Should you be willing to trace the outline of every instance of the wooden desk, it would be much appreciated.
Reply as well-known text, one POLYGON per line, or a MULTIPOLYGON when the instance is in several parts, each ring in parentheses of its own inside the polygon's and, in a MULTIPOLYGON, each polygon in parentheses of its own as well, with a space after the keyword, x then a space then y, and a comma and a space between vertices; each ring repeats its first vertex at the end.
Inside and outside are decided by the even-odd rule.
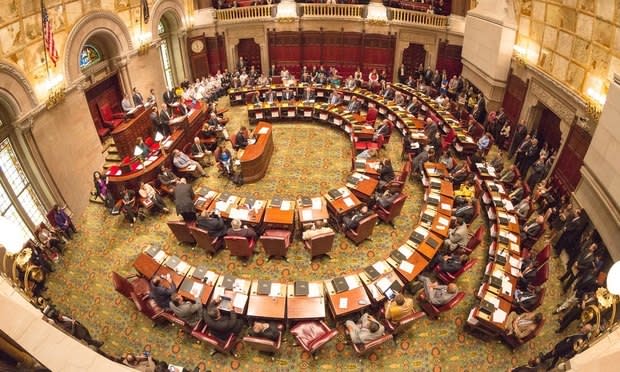
POLYGON ((167 259, 168 255, 163 251, 159 251, 157 255, 153 257, 144 252, 140 253, 134 262, 133 266, 138 273, 148 280, 151 280, 155 274, 160 268, 162 263, 167 259))
POLYGON ((363 203, 352 193, 345 187, 338 188, 343 195, 337 199, 333 199, 327 194, 324 195, 324 197, 327 201, 328 211, 331 217, 335 219, 337 223, 341 222, 343 216, 352 211, 362 207, 363 203))
POLYGON ((380 161, 375 159, 365 160, 367 159, 360 159, 354 158, 354 170, 357 172, 362 173, 375 178, 378 178, 379 174, 380 165, 380 161))
POLYGON ((405 265, 396 261, 391 257, 387 257, 386 261, 407 283, 415 280, 422 271, 425 270, 429 263, 429 260, 420 253, 414 250, 414 252, 409 257, 406 261, 414 267, 412 269, 409 265, 405 265))
POLYGON ((480 322, 479 326, 483 327, 492 333, 497 334, 503 333, 506 327, 506 323, 507 317, 510 312, 512 307, 511 303, 501 298, 487 292, 482 295, 482 299, 492 300, 488 302, 494 302, 498 304, 495 311, 492 315, 488 315, 480 310, 480 306, 474 307, 473 316, 480 322), (495 320, 493 315, 499 317, 495 320), (504 314, 505 312, 505 316, 501 316, 504 314))
POLYGON ((287 320, 324 319, 326 314, 325 306, 323 281, 313 281, 308 283, 309 285, 309 292, 307 296, 295 296, 294 283, 289 283, 287 290, 287 320))
POLYGON ((330 309, 334 318, 341 317, 362 310, 367 307, 370 306, 371 302, 361 281, 357 275, 347 275, 347 283, 351 283, 348 290, 337 294, 330 280, 324 280, 325 289, 327 293, 329 301, 330 309))
POLYGON ((441 179, 437 177, 429 177, 430 189, 448 198, 454 198, 454 192, 452 183, 448 181, 441 179), (439 183, 439 187, 434 186, 437 183, 439 183))
POLYGON ((198 297, 203 305, 207 305, 214 288, 216 282, 219 275, 211 271, 202 268, 203 271, 206 271, 206 278, 198 278, 193 276, 197 269, 196 267, 191 267, 186 276, 184 281, 178 289, 178 293, 185 298, 192 300, 197 297, 198 297))
POLYGON ((208 214, 217 210, 222 218, 231 219, 230 214, 237 206, 241 200, 239 196, 221 193, 214 200, 207 209, 208 214))
POLYGON ((354 172, 350 177, 359 180, 355 183, 349 183, 347 179, 346 185, 359 199, 363 201, 367 201, 371 198, 379 184, 379 180, 360 173, 354 172))
POLYGON ((294 231, 294 222, 296 203, 294 200, 282 200, 282 203, 280 207, 275 207, 271 205, 271 201, 268 202, 264 218, 264 225, 265 229, 273 228, 294 231))
POLYGON ((424 163, 424 168, 427 176, 430 177, 446 177, 450 174, 449 173, 447 169, 443 163, 439 163, 428 162, 424 163))
POLYGON ((245 183, 253 183, 265 176, 274 148, 272 134, 272 125, 266 122, 259 122, 253 132, 253 136, 257 139, 255 143, 247 146, 240 160, 241 166, 241 174, 245 183))
MULTIPOLYGON (((212 296, 214 299, 222 295, 229 297, 231 299, 232 311, 238 314, 244 314, 247 305, 251 282, 247 280, 239 278, 235 278, 232 291, 223 287, 223 282, 227 275, 220 275, 217 280, 212 296), (239 306, 234 306, 236 304, 239 306)), ((220 310, 231 311, 231 308, 226 308, 222 302, 218 307, 220 310)))
POLYGON ((435 209, 431 208, 427 205, 421 213, 420 218, 418 224, 426 229, 443 238, 447 238, 449 233, 450 216, 441 213, 435 209))
POLYGON ((488 180, 493 180, 498 176, 493 169, 489 164, 477 163, 474 165, 477 171, 481 178, 488 180))
POLYGON ((395 281, 399 283, 402 288, 403 283, 396 273, 388 263, 387 261, 381 260, 372 265, 379 274, 379 276, 374 279, 371 278, 366 271, 362 270, 358 275, 365 286, 373 302, 377 303, 383 301, 385 297, 384 291, 381 290, 378 283, 389 283, 388 286, 395 281))
POLYGON ((433 196, 435 199, 439 196, 439 202, 436 206, 429 203, 427 204, 427 208, 435 209, 439 212, 447 216, 452 216, 452 209, 454 201, 453 199, 438 193, 432 191, 434 190, 427 189, 427 196, 433 196))
POLYGON ((136 142, 136 138, 141 137, 145 138, 148 137, 152 126, 149 115, 152 111, 151 109, 145 110, 143 106, 136 109, 133 118, 126 119, 123 123, 116 127, 111 133, 113 139, 121 159, 126 156, 133 157, 134 149, 136 142))
POLYGON ((203 196, 201 193, 202 189, 198 190, 198 191, 194 190, 195 197, 194 204, 197 213, 200 214, 206 210, 208 210, 212 203, 219 197, 220 193, 216 192, 217 191, 210 190, 203 196))
POLYGON ((413 245, 415 249, 426 257, 429 261, 433 259, 437 251, 441 249, 444 239, 436 235, 431 232, 430 231, 423 241, 416 245, 412 242, 408 241, 407 244, 413 245), (432 239, 435 243, 437 247, 434 247, 430 244, 429 244, 432 239))
POLYGON ((287 287, 287 283, 271 282, 271 293, 268 295, 260 295, 257 293, 258 285, 258 280, 253 280, 251 285, 249 301, 246 315, 249 317, 257 317, 262 318, 284 320, 286 312, 287 287))
POLYGON ((155 275, 160 275, 165 276, 169 274, 171 277, 172 281, 177 288, 179 288, 184 280, 187 274, 191 267, 190 265, 175 256, 168 256, 166 260, 164 261, 155 275))
POLYGON ((326 200, 322 197, 316 197, 312 198, 313 206, 309 207, 303 207, 301 200, 297 200, 297 211, 298 219, 299 223, 303 231, 303 225, 320 221, 327 220, 329 217, 326 200))

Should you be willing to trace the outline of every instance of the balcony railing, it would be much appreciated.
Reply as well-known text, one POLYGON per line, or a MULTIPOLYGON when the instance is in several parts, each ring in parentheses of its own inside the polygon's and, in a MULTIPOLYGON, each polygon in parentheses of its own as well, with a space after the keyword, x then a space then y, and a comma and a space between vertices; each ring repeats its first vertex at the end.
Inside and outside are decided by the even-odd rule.
POLYGON ((391 22, 395 22, 405 24, 414 24, 440 28, 444 28, 448 27, 448 23, 449 17, 440 15, 415 11, 396 8, 388 8, 388 18, 391 22))
POLYGON ((305 18, 322 18, 326 17, 349 18, 361 18, 365 17, 365 10, 366 6, 362 5, 346 4, 323 4, 306 3, 297 5, 301 8, 301 16, 305 18))
POLYGON ((226 9, 216 10, 216 18, 218 22, 234 22, 250 20, 256 20, 271 19, 274 14, 275 16, 275 5, 264 5, 260 6, 255 6, 239 7, 226 9))

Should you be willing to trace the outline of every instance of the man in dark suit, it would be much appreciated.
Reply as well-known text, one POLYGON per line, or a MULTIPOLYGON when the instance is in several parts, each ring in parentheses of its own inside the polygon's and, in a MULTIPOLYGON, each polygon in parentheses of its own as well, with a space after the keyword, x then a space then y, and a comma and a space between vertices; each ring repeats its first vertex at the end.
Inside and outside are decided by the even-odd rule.
POLYGON ((175 204, 177 215, 181 215, 184 221, 189 222, 196 220, 196 213, 194 205, 194 193, 191 185, 188 185, 185 178, 181 178, 178 182, 175 188, 174 192, 174 196, 175 204))
POLYGON ((178 294, 174 294, 169 304, 170 308, 177 317, 182 319, 188 323, 192 328, 199 323, 204 318, 204 309, 201 303, 199 298, 196 298, 195 302, 188 301, 183 299, 183 297, 178 294))
POLYGON ((295 97, 295 93, 289 88, 287 87, 283 90, 282 95, 282 100, 285 101, 289 101, 294 99, 295 97))
POLYGON ((176 95, 173 88, 169 90, 166 90, 163 94, 163 100, 166 105, 173 105, 176 100, 176 95))
POLYGON ((150 283, 150 291, 149 295, 161 308, 168 309, 171 300, 171 296, 176 293, 177 289, 174 283, 171 279, 170 273, 165 276, 157 276, 153 277, 150 283), (164 279, 169 283, 169 287, 162 285, 161 280, 164 279))
POLYGON ((565 249, 571 258, 572 257, 571 253, 578 253, 574 251, 574 247, 578 245, 579 237, 587 225, 587 219, 582 209, 575 209, 575 216, 567 222, 562 230, 562 234, 553 248, 558 256, 565 249))
POLYGON ((257 234, 254 229, 247 226, 242 226, 240 219, 233 219, 231 222, 231 228, 227 232, 227 236, 237 236, 244 237, 249 240, 257 240, 257 234))
POLYGON ((228 230, 224 221, 219 214, 219 212, 215 211, 208 216, 206 215, 202 215, 197 218, 196 225, 200 228, 208 231, 209 235, 214 238, 217 237, 221 237, 225 236, 228 230))
POLYGON ((137 87, 133 87, 132 92, 132 96, 133 102, 135 106, 143 105, 144 103, 143 97, 141 93, 137 91, 137 87))
POLYGON ((352 98, 349 104, 348 105, 346 110, 352 113, 359 113, 359 112, 361 108, 361 104, 359 100, 355 97, 352 97, 352 98))
POLYGON ((592 331, 592 327, 590 324, 586 324, 581 328, 579 333, 567 337, 558 342, 551 351, 539 357, 540 362, 545 362, 552 358, 552 362, 547 370, 553 369, 559 360, 563 358, 566 359, 570 359, 586 347, 590 332, 592 331))
POLYGON ((230 334, 240 334, 244 326, 243 320, 237 318, 237 314, 233 312, 226 316, 221 313, 217 307, 221 300, 219 297, 211 302, 207 308, 207 312, 204 320, 210 333, 219 339, 226 340, 230 334))
POLYGON ((459 217, 463 219, 465 223, 466 223, 470 224, 473 219, 474 214, 475 210, 473 204, 472 199, 466 199, 465 204, 462 205, 457 208, 454 209, 454 213, 453 216, 459 218, 459 217))
POLYGON ((277 102, 277 97, 275 92, 271 89, 269 89, 268 92, 265 93, 265 101, 268 103, 272 103, 277 102))
POLYGON ((315 98, 315 96, 313 90, 309 87, 306 87, 302 96, 302 101, 305 102, 314 102, 315 98))
POLYGON ((360 209, 355 211, 350 214, 344 216, 342 221, 343 223, 342 225, 343 231, 356 229, 359 225, 359 222, 365 218, 368 214, 368 206, 364 206, 360 209))
POLYGON ((438 265, 440 270, 444 272, 452 274, 457 272, 462 269, 463 265, 468 261, 468 256, 465 254, 458 254, 454 253, 447 255, 437 255, 429 267, 433 267, 438 265))
POLYGON ((158 177, 158 179, 161 184, 173 189, 174 191, 174 188, 180 179, 164 165, 162 165, 158 177))
POLYGON ((247 128, 243 125, 237 133, 235 139, 235 143, 237 147, 241 149, 245 149, 248 145, 248 136, 249 136, 247 128))
POLYGON ((278 339, 280 332, 279 333, 276 323, 255 321, 249 333, 251 336, 256 337, 265 338, 274 341, 278 339))
POLYGON ((577 278, 582 276, 588 271, 595 270, 595 261, 596 259, 595 252, 598 247, 597 243, 591 243, 585 251, 581 252, 575 262, 567 266, 565 274, 559 279, 564 282, 563 287, 564 292, 566 292, 577 278), (573 272, 573 267, 577 272, 575 275, 573 272))
POLYGON ((524 225, 521 231, 521 240, 530 239, 536 239, 540 233, 543 228, 544 222, 544 216, 540 215, 534 220, 524 225))
POLYGON ((165 136, 169 135, 171 131, 170 128, 169 124, 171 119, 171 115, 168 111, 168 106, 164 103, 160 106, 159 119, 159 127, 162 132, 163 135, 165 136))

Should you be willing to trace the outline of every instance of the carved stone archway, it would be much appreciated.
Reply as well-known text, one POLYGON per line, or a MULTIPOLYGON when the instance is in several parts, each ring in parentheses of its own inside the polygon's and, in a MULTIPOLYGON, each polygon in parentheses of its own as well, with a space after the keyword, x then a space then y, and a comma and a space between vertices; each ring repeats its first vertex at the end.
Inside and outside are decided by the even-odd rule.
POLYGON ((108 49, 117 55, 106 56, 109 58, 124 56, 133 49, 133 45, 131 35, 125 24, 115 13, 108 11, 95 11, 84 16, 75 24, 67 38, 66 47, 64 55, 65 76, 65 80, 71 83, 79 79, 83 75, 79 65, 79 56, 86 42, 93 36, 98 35, 112 45, 108 49))
POLYGON ((158 25, 161 19, 165 15, 169 15, 173 17, 177 27, 177 31, 185 30, 187 25, 184 18, 185 10, 181 1, 177 0, 157 0, 153 6, 151 12, 151 20, 149 21, 153 38, 156 39, 158 34, 158 25))
POLYGON ((7 61, 0 61, 0 98, 3 102, 5 107, 9 110, 9 114, 12 116, 11 119, 16 120, 20 117, 32 111, 38 104, 38 100, 31 85, 19 67, 7 61))

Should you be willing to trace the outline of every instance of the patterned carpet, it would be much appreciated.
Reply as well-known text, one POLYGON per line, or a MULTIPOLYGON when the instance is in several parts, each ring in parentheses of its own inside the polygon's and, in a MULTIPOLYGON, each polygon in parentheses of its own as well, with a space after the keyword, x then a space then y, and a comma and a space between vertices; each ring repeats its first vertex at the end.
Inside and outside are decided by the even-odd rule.
MULTIPOLYGON (((338 233, 331 260, 321 259, 309 264, 309 258, 298 240, 291 246, 287 263, 280 260, 266 261, 263 254, 255 255, 247 266, 242 266, 224 250, 211 260, 198 250, 178 243, 163 222, 175 216, 151 216, 131 228, 120 216, 110 216, 101 205, 91 204, 77 222, 80 234, 71 242, 55 273, 50 276, 48 293, 61 310, 67 311, 89 328, 94 337, 105 341, 104 351, 112 355, 150 350, 156 358, 187 367, 199 366, 216 371, 237 370, 272 371, 322 370, 469 371, 501 371, 524 363, 532 356, 551 347, 558 338, 551 312, 562 296, 556 276, 563 271, 559 260, 551 258, 551 279, 547 285, 547 296, 541 309, 548 321, 539 337, 514 352, 500 342, 483 342, 463 331, 463 325, 476 299, 473 295, 479 286, 486 261, 488 242, 483 242, 473 254, 481 261, 457 283, 468 295, 457 308, 435 321, 423 318, 394 344, 387 344, 360 361, 350 345, 345 345, 343 333, 319 352, 319 360, 315 361, 299 347, 294 347, 290 334, 274 362, 267 356, 238 344, 239 359, 223 355, 209 356, 210 350, 171 326, 153 328, 150 321, 137 312, 133 304, 114 290, 110 278, 111 270, 127 276, 135 273, 131 265, 139 252, 150 243, 160 243, 166 252, 177 255, 195 266, 201 264, 218 272, 229 272, 240 277, 282 280, 329 278, 367 266, 379 258, 387 257, 390 250, 404 242, 416 220, 422 201, 422 188, 418 181, 407 185, 404 192, 410 196, 401 215, 396 221, 396 230, 383 224, 376 227, 372 240, 356 247, 338 233)), ((343 185, 350 168, 350 144, 346 134, 325 123, 274 123, 274 154, 266 177, 257 183, 238 187, 217 176, 215 168, 209 169, 210 177, 196 182, 196 186, 205 184, 217 190, 226 190, 241 196, 251 195, 266 199, 276 195, 285 197, 316 196, 336 186, 343 185)), ((231 117, 229 128, 231 135, 241 125, 247 125, 247 115, 244 107, 233 107, 227 115, 231 117)), ((395 169, 400 169, 401 135, 395 134, 384 153, 393 160, 395 169)), ((480 218, 473 223, 473 228, 484 222, 480 218)), ((221 107, 228 104, 227 98, 222 98, 221 107)))

